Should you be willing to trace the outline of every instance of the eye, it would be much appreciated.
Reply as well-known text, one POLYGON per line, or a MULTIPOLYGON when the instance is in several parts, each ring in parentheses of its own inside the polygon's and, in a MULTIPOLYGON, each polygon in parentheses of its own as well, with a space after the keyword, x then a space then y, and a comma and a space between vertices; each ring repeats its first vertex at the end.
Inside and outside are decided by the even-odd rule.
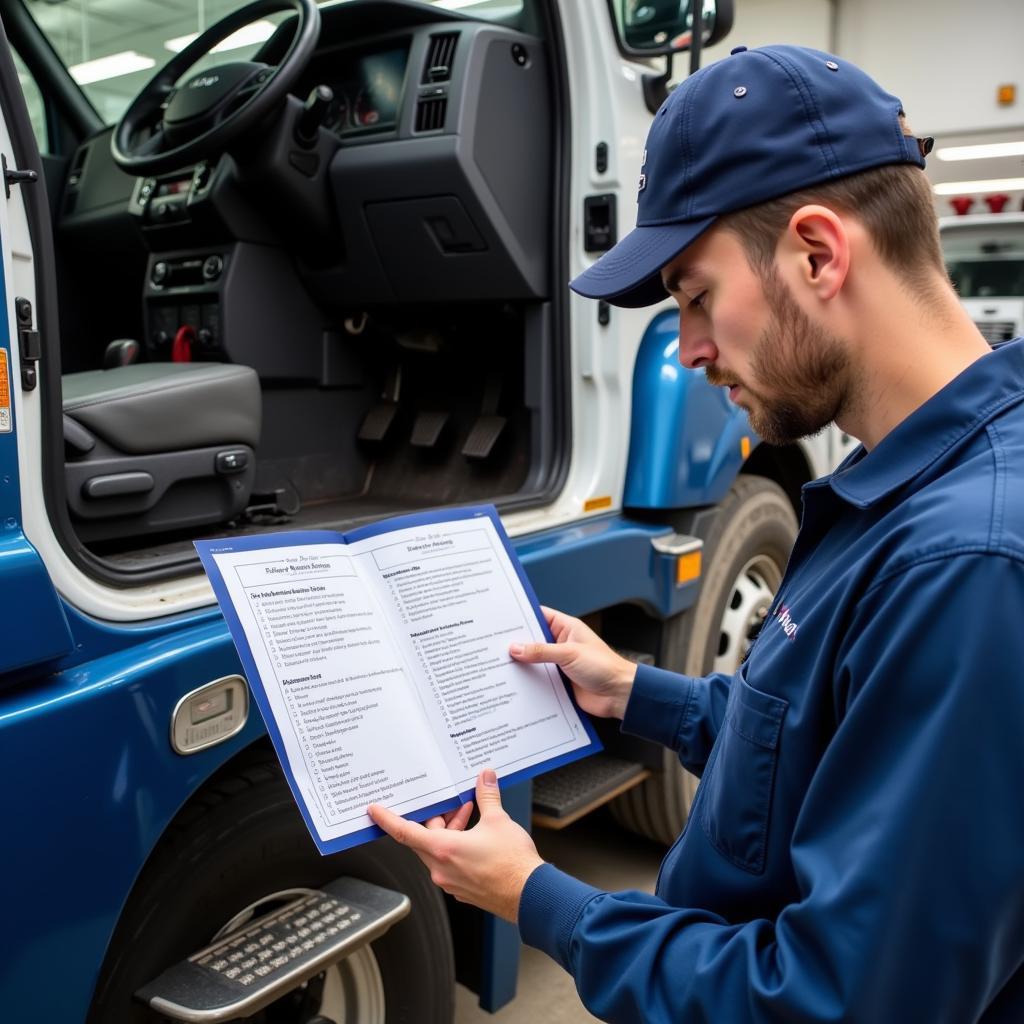
POLYGON ((688 302, 689 308, 694 309, 698 308, 701 309, 705 308, 707 292, 703 291, 688 302))

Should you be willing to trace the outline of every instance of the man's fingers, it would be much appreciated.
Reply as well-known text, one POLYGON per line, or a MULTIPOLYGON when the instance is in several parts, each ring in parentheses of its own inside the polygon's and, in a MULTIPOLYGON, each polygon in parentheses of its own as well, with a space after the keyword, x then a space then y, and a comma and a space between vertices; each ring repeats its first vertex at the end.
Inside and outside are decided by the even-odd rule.
POLYGON ((509 646, 510 656, 515 660, 526 663, 552 663, 564 666, 572 661, 576 654, 576 644, 514 643, 509 646))
POLYGON ((469 801, 454 812, 445 816, 447 829, 461 831, 466 829, 474 807, 474 803, 469 801))
POLYGON ((478 776, 476 787, 477 803, 480 811, 481 819, 488 817, 491 813, 502 810, 500 791, 498 787, 496 774, 493 769, 484 769, 478 776))
POLYGON ((418 852, 429 852, 429 837, 427 829, 417 823, 409 821, 380 805, 372 804, 366 809, 372 821, 398 842, 409 847, 418 852))

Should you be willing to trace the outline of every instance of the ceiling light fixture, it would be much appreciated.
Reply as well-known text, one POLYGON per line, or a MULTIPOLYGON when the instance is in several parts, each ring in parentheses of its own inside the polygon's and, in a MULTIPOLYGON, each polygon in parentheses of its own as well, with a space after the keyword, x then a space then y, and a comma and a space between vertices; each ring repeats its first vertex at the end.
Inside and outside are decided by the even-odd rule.
POLYGON ((1010 178, 938 183, 934 186, 934 190, 937 195, 956 195, 964 193, 993 192, 1018 191, 1024 190, 1024 177, 1010 178))
POLYGON ((67 70, 78 84, 83 85, 113 78, 154 67, 157 61, 134 51, 124 51, 70 66, 67 70))
MULTIPOLYGON (((217 44, 210 52, 215 53, 222 52, 257 44, 265 41, 274 33, 276 26, 267 20, 259 20, 241 28, 217 44)), ((198 37, 198 33, 192 33, 164 41, 163 47, 174 53, 178 53, 198 37)))
POLYGON ((1018 156, 1024 155, 1024 141, 937 148, 935 155, 938 159, 944 161, 956 161, 1018 156))

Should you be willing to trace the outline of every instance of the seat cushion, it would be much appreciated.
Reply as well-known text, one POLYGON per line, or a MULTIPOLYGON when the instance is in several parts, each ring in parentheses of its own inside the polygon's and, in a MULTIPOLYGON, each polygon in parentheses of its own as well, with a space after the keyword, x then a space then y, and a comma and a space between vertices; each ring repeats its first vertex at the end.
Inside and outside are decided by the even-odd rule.
POLYGON ((148 454, 206 447, 222 443, 258 445, 261 422, 261 396, 257 372, 246 366, 209 363, 147 363, 63 375, 63 412, 119 450, 131 454, 148 454))

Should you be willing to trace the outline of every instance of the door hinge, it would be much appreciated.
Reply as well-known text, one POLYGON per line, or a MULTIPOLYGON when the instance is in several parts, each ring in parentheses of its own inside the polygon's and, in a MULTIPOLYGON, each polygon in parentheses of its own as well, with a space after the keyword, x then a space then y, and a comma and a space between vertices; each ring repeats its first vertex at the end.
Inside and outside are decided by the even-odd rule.
POLYGON ((8 168, 7 159, 5 154, 0 154, 0 166, 2 166, 6 197, 10 199, 10 189, 12 185, 27 184, 35 183, 38 179, 38 175, 36 171, 27 169, 12 169, 8 168))
POLYGON ((33 326, 33 314, 31 302, 23 297, 17 297, 14 302, 17 321, 22 384, 23 391, 30 391, 35 389, 38 380, 37 367, 41 354, 40 334, 33 326))

